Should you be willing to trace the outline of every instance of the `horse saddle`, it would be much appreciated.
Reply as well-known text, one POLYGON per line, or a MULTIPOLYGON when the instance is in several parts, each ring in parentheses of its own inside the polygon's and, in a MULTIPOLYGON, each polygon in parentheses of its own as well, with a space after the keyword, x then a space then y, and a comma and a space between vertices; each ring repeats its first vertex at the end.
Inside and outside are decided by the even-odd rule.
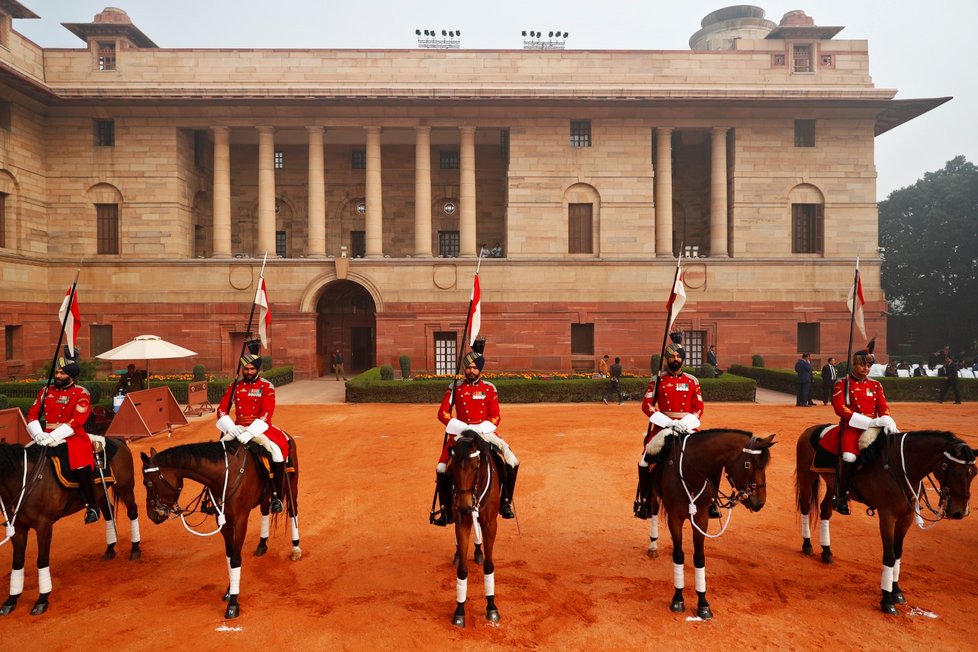
MULTIPOLYGON (((55 478, 62 487, 69 489, 77 489, 79 485, 77 474, 70 469, 67 444, 48 448, 48 454, 52 462, 55 478)), ((95 484, 102 484, 103 476, 107 486, 116 483, 110 463, 118 451, 120 447, 125 445, 121 440, 110 438, 104 438, 104 443, 101 450, 95 450, 96 463, 103 466, 101 477, 96 470, 93 476, 95 484)))
MULTIPOLYGON (((821 439, 829 429, 838 427, 838 424, 824 424, 818 426, 809 438, 815 452, 811 467, 811 471, 818 473, 833 473, 838 467, 840 455, 829 451, 821 444, 821 439)), ((861 450, 856 462, 861 466, 866 464, 877 458, 885 440, 885 437, 874 437, 876 438, 863 449, 863 441, 860 441, 861 450)))

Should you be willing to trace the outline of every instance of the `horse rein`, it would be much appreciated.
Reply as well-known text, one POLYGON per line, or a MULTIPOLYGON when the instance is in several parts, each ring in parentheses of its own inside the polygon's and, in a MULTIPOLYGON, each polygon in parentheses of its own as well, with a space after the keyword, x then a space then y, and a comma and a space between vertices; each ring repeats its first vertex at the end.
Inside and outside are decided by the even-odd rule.
MULTIPOLYGON (((470 494, 473 496, 473 510, 477 514, 479 509, 488 494, 491 485, 492 473, 491 462, 486 465, 487 470, 485 486, 482 490, 481 494, 477 496, 478 486, 479 482, 478 473, 475 474, 476 476, 471 487, 467 488, 457 488, 453 486, 452 491, 454 497, 456 498, 470 494)), ((480 462, 479 466, 481 469, 481 451, 477 448, 468 456, 472 459, 478 458, 480 462)))
POLYGON ((20 509, 23 503, 31 494, 38 481, 43 477, 43 473, 38 473, 37 471, 47 458, 47 447, 43 448, 40 456, 30 472, 30 481, 28 484, 28 468, 27 447, 34 445, 33 441, 24 446, 24 470, 21 485, 21 491, 17 501, 17 504, 12 513, 12 516, 8 517, 2 498, 0 496, 0 511, 2 511, 6 526, 5 537, 0 543, 0 547, 15 535, 15 522, 20 509))
MULTIPOLYGON (((947 517, 947 510, 950 504, 950 498, 955 495, 941 478, 938 478, 939 488, 930 477, 935 471, 930 469, 920 481, 916 491, 909 480, 906 469, 905 442, 910 433, 902 433, 900 441, 900 455, 903 478, 912 497, 907 497, 908 504, 914 511, 916 525, 921 529, 926 530, 932 528, 940 521, 947 517), (926 490, 923 486, 923 479, 927 479, 938 494, 938 503, 936 508, 930 503, 926 490), (926 506, 937 518, 926 518, 920 513, 921 498, 926 506), (928 528, 923 525, 925 521, 932 523, 928 528)), ((962 465, 976 465, 975 460, 970 461, 958 458, 945 449, 942 455, 950 461, 962 465)), ((942 461, 940 469, 944 474, 945 480, 949 470, 948 461, 942 461)))

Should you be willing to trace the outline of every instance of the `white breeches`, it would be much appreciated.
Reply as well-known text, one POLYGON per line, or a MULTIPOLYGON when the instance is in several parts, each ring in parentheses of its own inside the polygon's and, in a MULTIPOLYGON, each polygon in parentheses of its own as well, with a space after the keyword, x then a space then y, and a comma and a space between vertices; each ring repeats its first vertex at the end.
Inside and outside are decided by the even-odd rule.
POLYGON ((519 461, 513 453, 507 443, 495 433, 491 433, 489 434, 480 434, 483 440, 498 447, 502 452, 504 460, 510 467, 515 467, 519 465, 519 461))

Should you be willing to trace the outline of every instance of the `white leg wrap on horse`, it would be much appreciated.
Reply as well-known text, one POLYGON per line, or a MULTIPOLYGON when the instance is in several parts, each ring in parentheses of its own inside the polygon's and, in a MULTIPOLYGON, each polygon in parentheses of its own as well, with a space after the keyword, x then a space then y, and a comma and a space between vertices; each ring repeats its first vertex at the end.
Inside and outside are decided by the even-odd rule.
POLYGON ((130 520, 130 533, 131 543, 136 543, 140 542, 140 534, 139 523, 138 518, 130 520))
POLYGON ((896 559, 894 564, 893 569, 892 581, 895 583, 899 581, 900 570, 901 564, 901 559, 896 559))
POLYGON ((298 519, 296 515, 290 519, 291 526, 292 540, 296 541, 300 538, 299 535, 298 519))
POLYGON ((825 519, 820 521, 820 535, 819 537, 820 545, 824 547, 826 546, 830 546, 830 539, 829 520, 825 519))
POLYGON ((881 590, 888 592, 892 591, 892 586, 894 579, 894 567, 884 565, 882 570, 881 581, 881 590))
POLYGON ((651 520, 650 529, 650 539, 655 540, 659 539, 659 525, 657 516, 653 515, 650 519, 651 520))
POLYGON ((801 534, 804 539, 811 539, 811 534, 810 523, 807 515, 802 515, 801 520, 801 534))
POLYGON ((238 595, 240 591, 241 566, 237 568, 231 568, 229 571, 229 595, 238 595))
POLYGON ((40 594, 46 594, 52 592, 52 582, 51 578, 50 567, 45 567, 43 568, 38 568, 38 586, 40 594))
POLYGON ((262 515, 260 523, 260 538, 269 538, 270 529, 271 515, 262 515))
POLYGON ((485 596, 488 597, 492 597, 495 595, 494 580, 494 573, 489 573, 484 576, 485 596))
POLYGON ((109 545, 117 543, 117 537, 114 524, 114 521, 109 520, 105 519, 106 540, 106 544, 109 545))
POLYGON ((705 566, 702 568, 694 568, 694 580, 695 590, 700 593, 705 593, 706 589, 706 575, 705 566))
POLYGON ((10 577, 10 589, 9 594, 12 596, 20 595, 23 591, 24 581, 24 568, 17 570, 12 570, 10 577))
POLYGON ((463 603, 466 601, 467 589, 467 580, 456 578, 456 587, 457 603, 463 603))
POLYGON ((445 463, 439 463, 436 467, 436 473, 443 474, 447 472, 447 464, 445 463))
POLYGON ((677 589, 684 589, 684 565, 674 563, 674 587, 677 589))

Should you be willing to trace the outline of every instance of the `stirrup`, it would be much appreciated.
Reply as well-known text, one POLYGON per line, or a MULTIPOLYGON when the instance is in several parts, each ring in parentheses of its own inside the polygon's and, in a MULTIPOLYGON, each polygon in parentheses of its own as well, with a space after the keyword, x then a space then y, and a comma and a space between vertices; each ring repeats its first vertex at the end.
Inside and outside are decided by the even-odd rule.
POLYGON ((711 502, 708 509, 708 518, 713 519, 721 519, 722 516, 716 504, 711 502))
POLYGON ((84 523, 89 524, 97 522, 99 519, 99 514, 97 510, 91 507, 87 507, 85 512, 84 523))
POLYGON ((634 511, 635 517, 643 520, 647 520, 651 517, 651 513, 650 506, 647 502, 643 502, 636 505, 634 511))
POLYGON ((501 506, 499 512, 500 516, 505 519, 514 519, 515 515, 509 502, 504 502, 501 506))
POLYGON ((444 509, 437 512, 432 512, 429 517, 429 523, 439 527, 445 527, 448 525, 453 523, 454 521, 444 509))
POLYGON ((283 510, 283 504, 281 500, 276 497, 271 501, 270 506, 270 513, 281 513, 283 510))
POLYGON ((839 498, 834 502, 833 507, 834 511, 835 511, 841 515, 845 515, 847 516, 851 514, 848 499, 844 498, 839 498))
POLYGON ((218 511, 213 501, 211 500, 209 495, 205 495, 201 502, 199 510, 201 513, 209 515, 217 515, 218 511))

